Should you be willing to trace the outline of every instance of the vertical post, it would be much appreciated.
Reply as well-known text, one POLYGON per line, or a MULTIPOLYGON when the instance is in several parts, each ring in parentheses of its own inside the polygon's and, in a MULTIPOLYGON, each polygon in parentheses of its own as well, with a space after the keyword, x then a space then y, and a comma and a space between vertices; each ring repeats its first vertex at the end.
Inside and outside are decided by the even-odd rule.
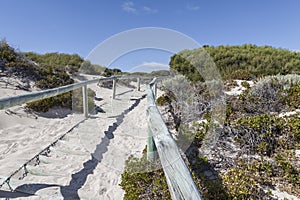
POLYGON ((113 93, 112 98, 115 99, 116 91, 116 83, 117 79, 113 79, 113 93))
POLYGON ((156 100, 157 94, 157 83, 155 83, 153 87, 154 87, 154 97, 156 100))
POLYGON ((149 123, 148 126, 148 134, 147 149, 147 160, 150 161, 154 161, 156 158, 157 151, 153 140, 153 136, 150 126, 149 128, 149 123))
POLYGON ((83 109, 84 117, 87 118, 88 118, 88 96, 87 89, 87 85, 85 85, 82 87, 83 103, 83 109))
POLYGON ((137 91, 140 91, 140 77, 138 77, 137 80, 137 91))

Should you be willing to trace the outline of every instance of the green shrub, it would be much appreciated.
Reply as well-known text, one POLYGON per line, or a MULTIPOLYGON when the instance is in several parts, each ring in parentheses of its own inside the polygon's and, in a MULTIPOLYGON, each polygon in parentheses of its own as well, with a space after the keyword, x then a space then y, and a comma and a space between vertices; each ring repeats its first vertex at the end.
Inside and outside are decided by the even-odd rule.
POLYGON ((247 90, 239 96, 240 101, 241 102, 237 103, 241 105, 240 111, 242 109, 247 113, 256 114, 260 114, 272 112, 281 112, 286 111, 289 107, 294 108, 292 107, 297 107, 299 98, 298 90, 296 85, 300 82, 300 75, 291 74, 293 75, 280 75, 264 77, 257 81, 255 85, 247 90))
MULTIPOLYGON (((74 83, 68 74, 65 68, 67 66, 73 66, 74 69, 81 64, 82 60, 78 55, 73 55, 53 53, 42 55, 37 54, 33 53, 18 53, 4 41, 1 41, 0 46, 0 55, 2 64, 4 63, 7 76, 14 76, 23 79, 30 80, 35 82, 35 86, 43 90, 60 87, 66 85, 74 83)), ((40 112, 44 112, 48 111, 51 107, 56 106, 67 108, 72 108, 72 95, 70 92, 64 94, 38 101, 28 103, 26 107, 34 111, 40 112)))
POLYGON ((282 49, 273 48, 269 46, 259 46, 248 44, 240 46, 220 46, 216 47, 212 46, 205 46, 202 48, 191 50, 184 50, 172 56, 169 64, 171 69, 184 75, 192 81, 198 81, 202 78, 195 66, 191 65, 191 61, 198 59, 201 66, 206 66, 208 59, 206 55, 209 55, 216 65, 221 74, 225 79, 236 78, 247 80, 269 75, 284 74, 299 72, 300 66, 300 53, 282 49))
POLYGON ((227 76, 229 77, 226 78, 234 79, 245 80, 249 80, 253 79, 254 76, 248 71, 247 70, 239 69, 235 71, 231 74, 227 76))
POLYGON ((229 91, 230 90, 233 88, 238 86, 238 83, 235 81, 231 79, 227 80, 226 79, 224 86, 225 84, 225 89, 229 91))
POLYGON ((239 130, 239 134, 235 136, 235 140, 239 142, 242 146, 250 148, 253 151, 261 154, 271 156, 278 148, 287 149, 295 149, 300 142, 300 119, 295 115, 283 118, 280 118, 274 115, 268 115, 264 114, 259 116, 248 117, 237 119, 234 124, 235 129, 239 130), (253 140, 250 145, 249 139, 253 140))
POLYGON ((299 109, 300 109, 300 81, 299 83, 289 88, 287 92, 288 95, 287 96, 283 98, 283 102, 290 107, 290 110, 299 109))
POLYGON ((228 192, 229 199, 257 199, 260 193, 260 189, 257 186, 257 181, 253 178, 253 174, 252 174, 244 169, 236 168, 232 168, 225 172, 222 176, 223 183, 227 189, 227 194, 228 192))
MULTIPOLYGON (((83 105, 82 92, 82 88, 81 88, 74 90, 72 96, 72 107, 73 111, 79 112, 83 112, 83 105)), ((88 108, 89 112, 92 112, 95 106, 94 99, 96 95, 94 91, 89 88, 88 89, 88 108)))
POLYGON ((88 61, 84 61, 81 65, 80 69, 79 70, 80 73, 82 73, 94 75, 99 75, 103 74, 106 68, 99 65, 92 64, 88 61))
POLYGON ((247 89, 250 88, 250 84, 248 82, 244 81, 240 84, 247 89))
MULTIPOLYGON (((37 101, 31 102, 26 104, 26 108, 32 110, 36 112, 46 112, 53 107, 60 107, 70 109, 72 109, 77 112, 82 112, 83 108, 82 92, 82 88, 77 89, 73 91, 75 92, 69 92, 52 97, 37 101)), ((90 113, 94 108, 95 106, 94 101, 95 93, 92 89, 88 89, 88 106, 90 113)))
POLYGON ((221 174, 223 182, 227 189, 227 192, 230 198, 228 199, 268 199, 267 196, 271 195, 271 191, 263 192, 262 189, 264 187, 271 187, 275 185, 280 185, 280 190, 285 191, 296 196, 300 194, 299 173, 299 168, 297 171, 290 161, 296 158, 288 158, 289 156, 282 151, 273 155, 272 159, 273 161, 263 159, 259 160, 253 160, 245 162, 241 159, 235 162, 235 167, 231 168, 225 172, 221 174))
POLYGON ((171 197, 168 188, 167 182, 162 169, 161 170, 161 166, 156 164, 158 168, 156 170, 152 170, 153 164, 156 163, 151 163, 147 161, 146 155, 146 151, 144 150, 142 159, 135 158, 131 156, 125 163, 125 169, 122 175, 122 180, 120 185, 125 192, 124 198, 125 200, 152 199, 171 199, 171 197), (150 171, 147 171, 148 166, 149 168, 150 171))
POLYGON ((52 97, 45 99, 28 103, 26 104, 26 108, 30 109, 37 112, 46 112, 51 108, 57 106, 65 108, 71 108, 72 104, 71 92, 70 92, 63 94, 52 97))
MULTIPOLYGON (((192 173, 192 176, 195 182, 199 189, 201 195, 203 199, 209 199, 228 200, 229 198, 228 193, 226 189, 223 185, 221 181, 217 179, 218 180, 211 180, 207 177, 205 176, 203 172, 199 174, 201 175, 195 175, 195 173, 192 173)), ((203 165, 203 164, 200 160, 200 164, 198 165, 203 165)))
POLYGON ((156 102, 158 106, 161 106, 170 105, 172 100, 170 99, 172 99, 169 95, 165 94, 161 95, 161 96, 157 98, 156 102))
POLYGON ((67 70, 72 74, 76 73, 84 60, 78 55, 76 54, 55 53, 38 54, 31 52, 27 52, 22 54, 27 58, 37 63, 42 66, 48 66, 54 68, 58 68, 62 70, 67 70))
MULTIPOLYGON (((58 68, 48 66, 48 67, 41 68, 36 71, 37 75, 39 78, 35 85, 40 88, 44 90, 59 87, 66 85, 71 84, 74 82, 69 76, 66 72, 58 68)), ((35 102, 27 103, 26 107, 34 111, 39 112, 45 112, 49 110, 52 106, 53 108, 55 106, 72 109, 72 96, 71 92, 70 92, 42 100, 37 101, 35 102)))
POLYGON ((274 152, 276 143, 275 136, 278 136, 283 133, 280 130, 279 120, 274 116, 270 116, 266 114, 257 116, 247 117, 238 119, 234 125, 236 129, 240 130, 238 135, 235 136, 235 140, 239 142, 243 146, 250 150, 253 153, 258 153, 261 155, 266 155, 271 156, 274 152), (253 141, 249 144, 249 140, 253 141))
POLYGON ((300 119, 297 115, 293 115, 288 117, 282 118, 278 121, 278 126, 280 127, 281 135, 286 137, 282 137, 280 138, 282 139, 278 140, 278 143, 282 148, 287 149, 295 149, 300 143, 300 119))
POLYGON ((14 62, 16 60, 17 54, 15 52, 14 48, 10 47, 7 43, 8 42, 2 41, 0 41, 0 56, 4 61, 5 62, 9 62, 7 63, 14 62))
POLYGON ((277 155, 276 157, 276 161, 279 166, 283 171, 285 176, 289 182, 294 183, 300 185, 300 175, 299 170, 297 173, 297 171, 293 166, 287 159, 280 155, 277 155))
POLYGON ((106 68, 103 73, 103 76, 108 77, 115 75, 121 74, 123 72, 119 69, 114 68, 116 69, 114 69, 106 68))

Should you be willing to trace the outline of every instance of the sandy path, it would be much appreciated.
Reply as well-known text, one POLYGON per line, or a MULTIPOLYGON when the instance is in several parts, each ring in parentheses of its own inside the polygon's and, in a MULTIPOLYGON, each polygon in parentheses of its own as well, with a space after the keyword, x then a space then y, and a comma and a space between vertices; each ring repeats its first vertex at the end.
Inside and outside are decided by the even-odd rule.
MULTIPOLYGON (((146 115, 146 109, 147 103, 145 98, 142 98, 145 92, 138 92, 123 86, 118 86, 116 100, 111 100, 111 90, 97 87, 95 84, 89 87, 96 91, 96 96, 104 99, 96 103, 102 107, 107 112, 97 114, 80 124, 62 140, 60 140, 56 146, 50 148, 51 152, 48 156, 40 156, 40 163, 38 166, 34 161, 27 166, 29 173, 23 180, 18 180, 17 177, 22 176, 21 172, 12 178, 10 185, 20 191, 36 194, 38 196, 27 196, 26 194, 5 192, 0 190, 0 197, 13 197, 19 199, 122 199, 123 195, 123 190, 118 186, 122 172, 124 168, 125 161, 130 155, 141 156, 142 151, 145 147, 147 134, 146 115), (137 100, 130 100, 132 96, 140 98, 137 100)), ((19 116, 11 116, 2 126, 0 132, 0 183, 15 169, 60 135, 69 129, 73 125, 82 119, 81 116, 71 115, 62 119, 47 119, 41 118, 35 119, 21 118, 16 126, 14 121, 19 116)))

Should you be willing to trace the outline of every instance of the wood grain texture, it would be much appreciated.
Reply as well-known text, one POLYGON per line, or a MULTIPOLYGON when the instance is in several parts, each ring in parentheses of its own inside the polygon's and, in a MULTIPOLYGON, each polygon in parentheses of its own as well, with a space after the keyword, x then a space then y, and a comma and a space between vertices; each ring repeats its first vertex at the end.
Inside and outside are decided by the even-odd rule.
POLYGON ((119 77, 117 76, 112 76, 114 77, 103 78, 90 80, 82 82, 64 86, 57 88, 50 89, 36 92, 29 93, 27 94, 14 96, 12 97, 0 98, 0 110, 3 109, 12 107, 17 105, 21 105, 21 104, 35 101, 40 100, 51 97, 71 91, 89 84, 97 83, 101 81, 113 80, 119 77))
POLYGON ((183 199, 200 200, 201 198, 200 194, 196 185, 193 180, 189 170, 181 156, 177 146, 162 118, 157 107, 156 107, 154 94, 152 88, 155 83, 155 78, 148 86, 147 96, 148 100, 147 118, 150 136, 152 136, 158 154, 164 171, 172 199, 177 199, 175 200, 183 199))

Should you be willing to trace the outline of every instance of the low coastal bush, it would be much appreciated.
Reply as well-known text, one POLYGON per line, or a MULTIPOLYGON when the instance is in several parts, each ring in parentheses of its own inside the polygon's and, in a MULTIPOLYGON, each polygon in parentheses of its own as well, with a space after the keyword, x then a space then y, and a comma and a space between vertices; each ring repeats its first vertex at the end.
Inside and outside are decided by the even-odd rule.
MULTIPOLYGON (((81 88, 74 90, 72 94, 72 107, 73 111, 78 112, 83 112, 83 103, 82 92, 82 88, 81 88)), ((87 91, 88 93, 88 106, 89 112, 92 112, 94 110, 95 106, 94 99, 96 95, 96 93, 92 90, 89 87, 87 91)))
MULTIPOLYGON (((195 136, 189 148, 185 153, 193 178, 201 194, 204 199, 271 199, 272 192, 263 188, 272 188, 275 186, 282 190, 294 195, 300 195, 300 170, 298 166, 300 158, 295 156, 295 151, 300 145, 299 131, 300 129, 300 119, 297 115, 293 115, 283 118, 273 115, 262 114, 263 115, 241 118, 234 121, 231 128, 236 139, 236 143, 241 145, 241 157, 239 157, 232 163, 227 163, 228 166, 222 166, 223 171, 216 174, 214 172, 214 167, 209 159, 200 155, 199 149, 210 125, 204 122, 197 122, 187 125, 181 126, 182 134, 179 139, 183 142, 182 137, 189 139, 190 136, 195 136), (253 150, 251 154, 247 151, 243 152, 243 147, 253 150), (255 155, 259 155, 259 159, 250 159, 255 155)), ((122 186, 128 199, 137 199, 147 197, 152 194, 152 186, 156 188, 155 192, 161 194, 167 194, 166 182, 160 181, 165 179, 163 172, 139 173, 133 173, 137 171, 136 165, 145 167, 147 158, 143 157, 142 159, 129 159, 126 164, 129 168, 123 173, 122 180, 122 186), (150 192, 145 188, 151 188, 150 192), (159 183, 159 186, 155 185, 159 183)), ((159 198, 169 199, 169 196, 159 196, 159 198)), ((155 195, 150 197, 155 199, 155 195)))
POLYGON ((228 199, 271 199, 272 192, 270 191, 264 190, 264 188, 272 188, 276 187, 291 194, 298 196, 300 195, 300 171, 295 167, 296 165, 293 161, 296 157, 290 153, 286 153, 289 151, 282 151, 277 153, 272 156, 272 160, 270 159, 253 160, 246 162, 242 159, 236 160, 236 166, 229 169, 225 172, 220 175, 222 177, 223 183, 227 190, 227 193, 229 197, 228 199))
POLYGON ((229 79, 233 79, 244 80, 252 80, 254 77, 249 71, 241 69, 239 69, 235 71, 226 77, 229 79))
POLYGON ((287 91, 287 95, 283 98, 283 102, 287 105, 289 106, 289 110, 300 109, 300 81, 295 85, 291 86, 287 91))
POLYGON ((232 168, 222 175, 223 181, 223 183, 227 190, 228 198, 229 199, 259 199, 260 195, 260 190, 257 186, 257 183, 253 177, 253 174, 244 168, 232 168))
MULTIPOLYGON (((76 112, 82 112, 83 110, 82 89, 83 88, 80 88, 73 91, 74 92, 69 92, 59 95, 45 99, 33 102, 27 103, 26 108, 32 110, 36 112, 46 112, 53 107, 58 106, 63 108, 72 109, 76 112)), ((94 108, 95 106, 94 101, 95 93, 92 89, 88 89, 88 106, 90 113, 94 108)))
POLYGON ((46 112, 51 108, 55 106, 59 106, 63 108, 66 108, 71 109, 72 107, 72 93, 70 92, 63 94, 37 101, 31 102, 26 104, 26 108, 31 110, 35 112, 46 112))
POLYGON ((191 50, 184 50, 172 56, 169 64, 171 69, 184 75, 192 82, 203 81, 203 78, 199 72, 197 67, 191 64, 194 59, 198 59, 198 63, 202 66, 206 66, 208 60, 212 59, 224 79, 240 79, 247 80, 272 75, 282 74, 299 73, 300 65, 300 53, 282 49, 275 48, 268 46, 258 46, 250 44, 245 44, 241 46, 205 46, 202 48, 191 50), (207 58, 209 54, 210 59, 207 58))
POLYGON ((242 83, 241 81, 241 85, 247 89, 251 88, 250 87, 250 85, 247 81, 243 81, 242 83))
MULTIPOLYGON (((36 88, 43 90, 55 88, 75 83, 69 74, 74 74, 79 71, 80 65, 87 72, 94 74, 104 73, 104 70, 108 74, 117 74, 121 72, 119 69, 107 69, 96 65, 92 65, 89 61, 85 61, 79 56, 75 54, 51 53, 47 53, 43 55, 31 52, 23 53, 18 52, 4 41, 0 41, 0 58, 1 72, 9 77, 22 78, 20 79, 34 82, 36 88)), ((82 112, 82 88, 49 98, 33 102, 27 103, 26 108, 35 112, 46 112, 53 107, 59 107, 71 109, 73 108, 75 112, 82 112)), ((94 102, 95 92, 88 88, 88 101, 89 111, 93 110, 95 106, 94 102)), ((30 90, 30 88, 23 87, 22 89, 30 90)))
POLYGON ((146 150, 144 150, 142 158, 136 158, 131 156, 126 162, 124 171, 122 175, 122 180, 120 185, 125 192, 124 197, 125 200, 129 200, 140 199, 144 200, 153 199, 171 199, 171 197, 168 188, 167 182, 160 164, 158 163, 151 163, 147 161, 146 154, 146 150), (152 168, 155 164, 156 168, 152 168))
POLYGON ((257 153, 270 156, 274 153, 276 148, 289 149, 294 149, 299 144, 300 140, 300 119, 295 115, 283 118, 278 117, 275 115, 270 115, 265 114, 261 115, 250 117, 241 118, 235 121, 233 126, 237 129, 235 137, 235 140, 239 142, 241 145, 249 150, 253 153, 257 153))
POLYGON ((172 100, 170 99, 172 99, 169 95, 165 94, 164 94, 160 96, 159 96, 156 101, 157 105, 159 106, 163 106, 170 105, 172 100))
POLYGON ((240 106, 235 109, 249 114, 262 114, 266 113, 275 112, 279 113, 288 110, 292 108, 296 108, 296 105, 299 105, 299 95, 298 90, 300 89, 296 86, 300 83, 300 75, 293 74, 291 75, 285 75, 269 76, 262 78, 256 82, 252 88, 249 88, 243 93, 239 96, 239 102, 236 103, 235 106, 240 106))

